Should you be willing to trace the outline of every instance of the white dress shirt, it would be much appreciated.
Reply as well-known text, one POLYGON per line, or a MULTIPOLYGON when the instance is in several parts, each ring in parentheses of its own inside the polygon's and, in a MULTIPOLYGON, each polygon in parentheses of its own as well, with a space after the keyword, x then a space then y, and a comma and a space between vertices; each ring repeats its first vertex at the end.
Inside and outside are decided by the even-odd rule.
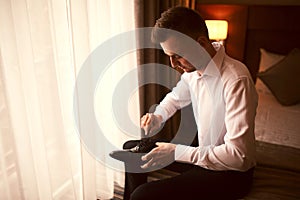
POLYGON ((168 119, 178 110, 192 103, 195 120, 197 125, 199 147, 194 147, 183 145, 177 145, 175 151, 175 161, 189 163, 213 170, 229 170, 246 171, 255 165, 255 148, 254 125, 257 103, 257 93, 253 82, 248 70, 245 65, 238 61, 231 58, 226 54, 223 46, 213 43, 214 46, 217 51, 216 55, 211 60, 201 75, 196 71, 189 73, 184 73, 180 80, 170 93, 169 92, 156 109, 154 114, 160 114, 165 122, 168 119))

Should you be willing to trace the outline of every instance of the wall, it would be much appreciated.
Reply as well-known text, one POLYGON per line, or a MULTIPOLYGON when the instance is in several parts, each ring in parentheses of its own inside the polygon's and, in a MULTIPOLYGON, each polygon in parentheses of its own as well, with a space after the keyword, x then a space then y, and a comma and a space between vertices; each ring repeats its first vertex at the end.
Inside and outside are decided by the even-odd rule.
POLYGON ((196 4, 196 8, 204 19, 224 19, 228 21, 228 34, 227 38, 225 42, 225 46, 227 54, 243 62, 244 54, 245 44, 247 24, 248 10, 248 6, 240 5, 210 5, 196 4))

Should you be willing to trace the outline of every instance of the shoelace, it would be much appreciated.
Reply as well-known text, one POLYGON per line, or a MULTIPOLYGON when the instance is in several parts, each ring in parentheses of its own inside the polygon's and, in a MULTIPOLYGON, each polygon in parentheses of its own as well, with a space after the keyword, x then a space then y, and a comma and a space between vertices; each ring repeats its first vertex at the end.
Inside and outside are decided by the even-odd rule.
POLYGON ((156 146, 154 141, 148 138, 144 138, 146 139, 142 139, 136 146, 129 150, 132 152, 137 153, 146 153, 150 151, 156 146))

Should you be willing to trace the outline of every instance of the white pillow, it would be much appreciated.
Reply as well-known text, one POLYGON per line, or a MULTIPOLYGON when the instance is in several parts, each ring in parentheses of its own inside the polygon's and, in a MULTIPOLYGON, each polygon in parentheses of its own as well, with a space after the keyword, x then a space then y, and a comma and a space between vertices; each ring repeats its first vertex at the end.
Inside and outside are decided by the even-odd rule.
MULTIPOLYGON (((262 48, 260 48, 260 59, 259 68, 259 72, 262 72, 281 61, 281 60, 285 58, 285 55, 278 54, 271 52, 268 51, 262 48)), ((256 88, 259 94, 260 93, 269 95, 273 95, 266 85, 259 79, 257 77, 256 84, 256 88)))

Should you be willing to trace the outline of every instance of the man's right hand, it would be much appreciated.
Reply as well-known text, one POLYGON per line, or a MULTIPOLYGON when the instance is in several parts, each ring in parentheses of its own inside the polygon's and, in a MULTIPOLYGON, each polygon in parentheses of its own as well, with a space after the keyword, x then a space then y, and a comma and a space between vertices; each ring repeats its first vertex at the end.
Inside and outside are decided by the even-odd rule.
POLYGON ((141 119, 141 128, 144 129, 145 133, 145 135, 152 134, 156 132, 161 127, 162 123, 163 120, 161 115, 155 115, 152 113, 146 113, 141 119))

